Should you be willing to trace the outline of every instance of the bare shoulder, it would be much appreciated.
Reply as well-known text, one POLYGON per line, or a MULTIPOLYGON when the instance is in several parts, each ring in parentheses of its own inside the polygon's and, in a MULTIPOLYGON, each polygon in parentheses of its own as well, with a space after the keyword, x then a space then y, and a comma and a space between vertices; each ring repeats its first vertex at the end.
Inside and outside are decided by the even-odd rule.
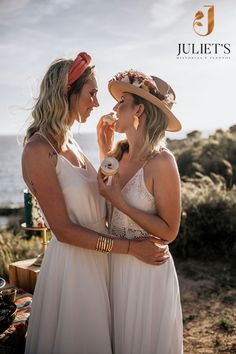
POLYGON ((173 170, 178 171, 177 166, 175 158, 172 152, 166 148, 152 158, 147 164, 147 170, 151 173, 155 175, 157 174, 161 174, 162 172, 167 173, 168 171, 173 172, 173 170))
POLYGON ((165 199, 168 193, 168 200, 174 198, 180 194, 180 185, 181 185, 179 173, 176 161, 174 156, 168 149, 164 149, 154 157, 148 162, 147 166, 150 170, 149 171, 149 178, 151 179, 154 196, 158 196, 158 204, 160 207, 161 199, 161 195, 165 199))
POLYGON ((26 144, 23 150, 22 159, 23 163, 25 161, 31 162, 29 161, 34 161, 38 163, 41 161, 45 161, 46 162, 50 160, 51 159, 55 160, 56 154, 55 150, 51 147, 47 141, 38 135, 33 135, 26 144), (47 157, 47 159, 44 158, 47 157))
POLYGON ((56 176, 56 172, 57 154, 46 140, 37 135, 33 135, 29 140, 25 146, 23 151, 22 158, 22 172, 23 178, 26 183, 35 196, 38 192, 38 191, 43 185, 48 183, 52 186, 55 182, 56 176), (52 155, 54 151, 55 155, 52 155))

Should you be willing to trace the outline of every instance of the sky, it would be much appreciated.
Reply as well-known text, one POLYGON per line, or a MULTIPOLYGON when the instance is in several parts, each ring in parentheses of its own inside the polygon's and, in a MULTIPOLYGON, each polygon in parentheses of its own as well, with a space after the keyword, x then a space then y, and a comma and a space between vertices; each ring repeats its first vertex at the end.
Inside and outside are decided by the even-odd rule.
POLYGON ((118 72, 131 68, 140 70, 149 75, 159 76, 170 84, 176 92, 176 103, 172 109, 182 123, 184 131, 225 129, 236 123, 235 98, 236 58, 236 0, 199 1, 195 0, 78 0, 0 0, 0 65, 1 69, 0 84, 0 134, 24 134, 30 117, 30 109, 39 91, 40 82, 49 65, 54 59, 62 57, 73 58, 81 51, 87 51, 93 57, 98 81, 100 107, 93 111, 86 124, 81 125, 80 132, 95 132, 97 123, 100 116, 111 111, 115 103, 107 89, 107 82, 118 72), (178 43, 191 43, 198 47, 202 43, 230 43, 230 59, 209 58, 205 59, 197 55, 193 60, 189 54, 187 59, 177 59, 178 43), (203 34, 207 27, 207 13, 204 5, 214 5, 214 31, 207 36, 200 36, 193 31, 193 22, 196 11, 204 11, 205 16, 202 20, 203 28, 198 27, 199 32, 203 34))

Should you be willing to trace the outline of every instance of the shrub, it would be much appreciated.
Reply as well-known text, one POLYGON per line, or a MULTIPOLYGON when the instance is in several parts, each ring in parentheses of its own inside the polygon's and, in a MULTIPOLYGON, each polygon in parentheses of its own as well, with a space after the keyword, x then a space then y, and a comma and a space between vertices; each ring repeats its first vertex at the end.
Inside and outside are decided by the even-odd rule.
POLYGON ((236 258, 236 188, 228 191, 223 184, 214 184, 209 177, 204 177, 200 180, 196 180, 196 183, 192 182, 188 182, 182 183, 182 199, 183 211, 179 235, 171 247, 172 252, 177 256, 198 258, 203 259, 215 259, 219 258, 232 259, 236 258))
POLYGON ((227 184, 227 188, 232 188, 236 183, 236 138, 235 127, 231 127, 228 131, 218 130, 213 134, 207 138, 201 138, 201 134, 195 131, 188 134, 186 139, 171 141, 169 138, 167 142, 169 148, 172 150, 176 158, 181 177, 194 177, 195 172, 200 172, 211 177, 211 173, 215 173, 224 177, 227 184))
POLYGON ((226 332, 231 332, 233 331, 235 327, 235 323, 231 317, 227 314, 223 313, 219 319, 215 324, 217 328, 226 332))

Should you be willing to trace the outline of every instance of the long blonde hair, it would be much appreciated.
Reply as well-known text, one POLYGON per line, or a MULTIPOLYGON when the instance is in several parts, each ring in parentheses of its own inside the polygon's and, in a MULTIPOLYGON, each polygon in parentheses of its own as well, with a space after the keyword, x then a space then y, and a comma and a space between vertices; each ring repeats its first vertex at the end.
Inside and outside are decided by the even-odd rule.
MULTIPOLYGON (((139 156, 149 160, 154 156, 160 152, 161 147, 163 147, 165 143, 164 140, 165 136, 165 132, 168 125, 168 119, 164 113, 156 106, 150 102, 141 97, 134 94, 130 94, 133 96, 133 101, 134 105, 143 104, 146 117, 144 128, 144 142, 142 148, 139 152, 139 156)), ((113 156, 120 160, 122 159, 123 153, 129 149, 129 145, 127 139, 119 141, 114 149, 108 155, 113 156)))
POLYGON ((35 132, 39 131, 43 134, 50 137, 56 149, 60 152, 65 141, 66 134, 68 133, 69 127, 68 123, 70 106, 69 105, 71 95, 74 94, 79 95, 83 86, 88 80, 93 68, 89 66, 84 72, 79 79, 74 82, 68 90, 68 71, 72 61, 67 59, 57 59, 51 64, 42 81, 40 87, 40 92, 32 111, 32 121, 27 130, 24 140, 24 146, 30 138, 35 132))

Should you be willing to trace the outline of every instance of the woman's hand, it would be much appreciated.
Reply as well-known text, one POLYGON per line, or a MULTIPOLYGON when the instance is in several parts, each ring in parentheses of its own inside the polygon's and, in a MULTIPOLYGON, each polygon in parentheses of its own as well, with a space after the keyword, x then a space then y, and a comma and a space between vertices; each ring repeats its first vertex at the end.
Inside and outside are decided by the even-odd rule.
POLYGON ((112 205, 121 210, 125 207, 126 203, 123 197, 120 185, 119 176, 119 174, 114 175, 111 180, 111 184, 108 185, 104 179, 104 175, 102 173, 100 169, 99 169, 97 177, 98 182, 99 192, 103 197, 112 203, 112 205))
POLYGON ((115 123, 109 125, 109 124, 103 121, 103 117, 105 116, 102 116, 99 121, 97 125, 97 138, 100 151, 101 160, 105 158, 110 150, 112 149, 112 147, 114 139, 114 129, 115 123))
POLYGON ((129 254, 133 255, 134 256, 140 260, 146 263, 154 265, 161 265, 165 263, 169 258, 169 249, 165 242, 158 240, 154 237, 150 236, 146 238, 139 240, 131 240, 130 245, 130 249, 129 254))

